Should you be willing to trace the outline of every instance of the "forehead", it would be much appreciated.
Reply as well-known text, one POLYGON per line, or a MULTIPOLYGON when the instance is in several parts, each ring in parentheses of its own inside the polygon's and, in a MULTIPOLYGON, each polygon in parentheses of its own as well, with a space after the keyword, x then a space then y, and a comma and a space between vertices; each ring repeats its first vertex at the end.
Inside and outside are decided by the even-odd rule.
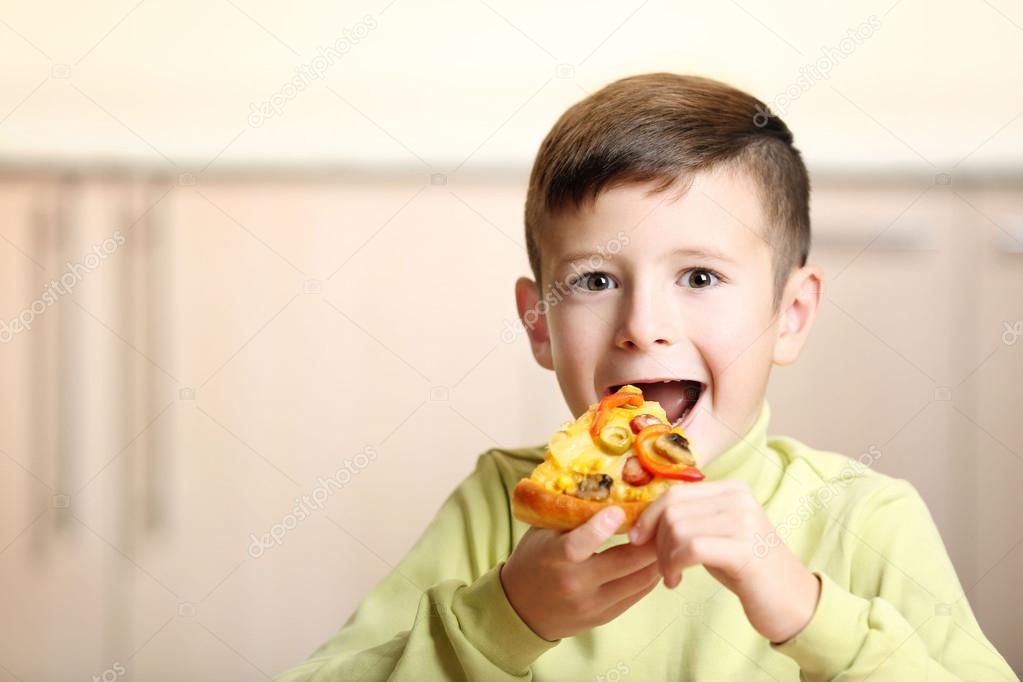
POLYGON ((628 184, 607 190, 575 211, 567 211, 548 222, 541 236, 541 253, 545 272, 574 259, 588 255, 621 251, 622 255, 644 260, 681 251, 716 253, 736 263, 748 262, 770 252, 766 239, 766 223, 761 199, 755 183, 746 172, 720 167, 694 175, 690 186, 680 195, 675 186, 658 193, 651 193, 654 184, 628 184))

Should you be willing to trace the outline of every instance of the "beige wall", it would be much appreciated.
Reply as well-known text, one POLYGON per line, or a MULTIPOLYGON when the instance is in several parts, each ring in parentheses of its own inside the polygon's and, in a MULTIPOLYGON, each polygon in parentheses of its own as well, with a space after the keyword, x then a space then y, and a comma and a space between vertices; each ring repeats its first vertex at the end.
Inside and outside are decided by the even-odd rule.
POLYGON ((214 168, 232 164, 397 163, 442 171, 526 165, 556 116, 585 93, 625 75, 664 70, 713 76, 747 89, 785 115, 812 165, 843 169, 963 164, 966 168, 1017 167, 1023 148, 1016 117, 1023 108, 1023 93, 1011 80, 1023 67, 1020 33, 1023 11, 1005 0, 926 3, 890 0, 835 4, 754 1, 694 4, 663 2, 480 2, 467 0, 348 2, 313 0, 294 6, 262 0, 121 3, 113 0, 56 8, 23 0, 9 3, 0 32, 0 81, 0 156, 32 159, 124 159, 196 171, 216 157, 214 168), (313 64, 320 51, 357 32, 363 36, 327 64, 313 64), (284 92, 297 70, 323 66, 321 76, 299 92, 284 92), (278 113, 251 125, 251 108, 280 94, 278 113))
MULTIPOLYGON (((5 379, 0 424, 0 664, 0 680, 86 677, 122 664, 130 679, 250 679, 299 661, 340 626, 368 588, 397 562, 480 451, 492 445, 537 444, 568 414, 552 376, 533 365, 524 339, 501 336, 514 311, 510 284, 527 267, 519 231, 523 177, 466 177, 433 186, 426 175, 380 180, 347 176, 212 177, 186 186, 122 176, 70 178, 10 175, 0 185, 0 213, 7 217, 0 249, 0 309, 7 321, 43 293, 46 283, 118 230, 125 241, 0 350, 0 373, 5 379), (259 552, 250 541, 287 517, 296 501, 369 446, 376 455, 315 513, 286 532, 280 545, 259 552)), ((1023 317, 1023 245, 1006 236, 1023 214, 1020 187, 1003 183, 936 185, 931 177, 872 182, 824 177, 816 180, 814 257, 827 274, 825 305, 804 358, 772 377, 773 431, 854 456, 876 447, 878 469, 913 481, 929 503, 984 631, 1019 670, 1020 597, 1014 581, 1023 568, 1017 492, 1023 485, 1023 434, 1018 417, 1023 344, 1003 331, 1023 317)))

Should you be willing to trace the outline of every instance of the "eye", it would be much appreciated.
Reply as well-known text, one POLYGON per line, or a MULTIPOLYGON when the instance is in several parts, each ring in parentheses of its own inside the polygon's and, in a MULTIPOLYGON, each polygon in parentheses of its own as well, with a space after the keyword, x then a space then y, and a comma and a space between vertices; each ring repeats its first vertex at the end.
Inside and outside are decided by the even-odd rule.
POLYGON ((710 270, 701 268, 694 268, 683 273, 680 282, 684 287, 697 289, 700 288, 706 288, 720 282, 720 277, 714 272, 710 270))
POLYGON ((589 291, 601 291, 609 289, 617 288, 617 284, 613 278, 608 274, 603 272, 591 272, 589 273, 583 273, 576 277, 571 282, 572 286, 589 291))

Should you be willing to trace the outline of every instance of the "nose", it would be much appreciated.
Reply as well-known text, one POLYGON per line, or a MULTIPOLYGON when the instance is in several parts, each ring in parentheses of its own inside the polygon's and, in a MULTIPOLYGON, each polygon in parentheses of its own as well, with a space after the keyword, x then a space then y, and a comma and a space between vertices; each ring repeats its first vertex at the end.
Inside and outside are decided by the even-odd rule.
POLYGON ((673 344, 679 339, 676 322, 663 297, 656 296, 654 292, 634 289, 626 299, 615 335, 615 344, 619 349, 646 351, 657 346, 668 346, 673 344))

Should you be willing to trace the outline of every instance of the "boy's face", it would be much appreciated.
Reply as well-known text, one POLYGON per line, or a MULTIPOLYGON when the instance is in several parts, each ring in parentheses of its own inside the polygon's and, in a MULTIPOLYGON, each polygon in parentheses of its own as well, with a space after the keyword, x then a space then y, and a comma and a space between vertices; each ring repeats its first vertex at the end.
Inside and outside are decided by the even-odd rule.
POLYGON ((528 310, 538 304, 536 285, 524 278, 517 283, 517 299, 538 363, 554 370, 570 410, 577 418, 593 403, 627 383, 640 385, 648 399, 661 401, 671 419, 680 423, 705 461, 721 453, 753 424, 763 399, 772 363, 784 364, 797 358, 819 303, 820 275, 813 265, 794 271, 775 309, 772 249, 765 240, 762 208, 753 182, 743 173, 716 168, 696 176, 690 189, 677 201, 673 190, 649 195, 650 185, 627 185, 602 192, 592 203, 549 222, 540 239, 546 315, 537 320, 528 310))

